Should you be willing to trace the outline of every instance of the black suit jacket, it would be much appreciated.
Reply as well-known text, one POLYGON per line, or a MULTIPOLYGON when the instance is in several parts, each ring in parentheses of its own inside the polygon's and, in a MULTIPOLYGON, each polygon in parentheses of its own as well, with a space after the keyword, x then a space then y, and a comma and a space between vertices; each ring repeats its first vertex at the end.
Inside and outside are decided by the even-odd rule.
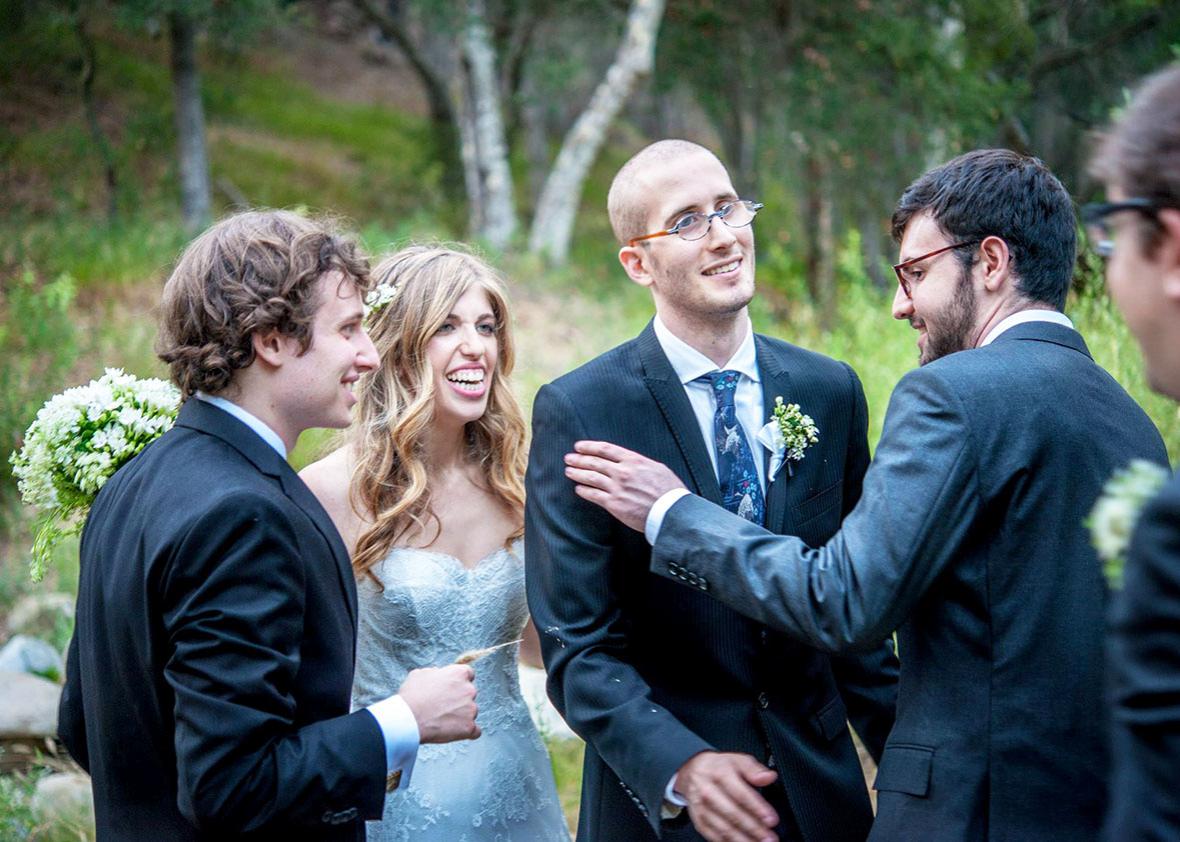
POLYGON ((1010 328, 985 348, 950 355, 905 375, 893 394, 874 461, 865 476, 863 497, 833 539, 823 544, 773 536, 698 497, 687 497, 670 508, 652 555, 652 570, 670 576, 670 562, 707 578, 713 598, 829 652, 847 651, 897 628, 901 663, 897 718, 877 776, 878 810, 871 840, 1052 840, 1076 842, 1097 837, 1104 809, 1108 765, 1102 660, 1106 586, 1084 522, 1110 473, 1137 457, 1167 463, 1157 429, 1112 377, 1093 362, 1079 333, 1057 324, 1029 323, 1010 328))
MULTIPOLYGON (((549 695, 574 730, 587 741, 578 840, 593 840, 700 839, 686 819, 661 825, 659 814, 666 784, 685 761, 701 750, 742 751, 774 765, 790 815, 806 840, 862 840, 872 819, 863 779, 846 724, 848 717, 875 755, 892 725, 896 667, 891 646, 884 643, 869 657, 836 660, 794 643, 698 593, 675 586, 645 572, 650 549, 642 535, 619 525, 602 510, 579 499, 563 473, 563 456, 578 439, 608 439, 668 464, 691 486, 711 499, 720 500, 718 482, 687 397, 650 326, 638 337, 541 389, 535 401, 526 511, 527 582, 530 610, 539 630, 549 678, 549 695)), ((859 382, 849 367, 782 342, 756 335, 757 355, 768 419, 776 394, 801 405, 821 429, 821 440, 789 479, 784 469, 767 494, 767 522, 774 528, 822 542, 858 497, 867 460, 866 408, 859 382)))
POLYGON ((214 406, 192 398, 183 405, 176 425, 117 473, 98 494, 83 533, 76 624, 59 715, 59 732, 72 756, 92 775, 99 840, 358 839, 365 819, 380 818, 384 798, 385 748, 377 723, 368 712, 349 713, 356 626, 355 586, 345 548, 325 512, 286 462, 251 429, 214 406))
POLYGON ((1113 602, 1108 658, 1113 704, 1111 801, 1105 836, 1113 842, 1171 842, 1180 839, 1180 793, 1177 788, 1177 775, 1180 770, 1180 478, 1173 478, 1155 499, 1146 504, 1131 540, 1122 591, 1113 602))

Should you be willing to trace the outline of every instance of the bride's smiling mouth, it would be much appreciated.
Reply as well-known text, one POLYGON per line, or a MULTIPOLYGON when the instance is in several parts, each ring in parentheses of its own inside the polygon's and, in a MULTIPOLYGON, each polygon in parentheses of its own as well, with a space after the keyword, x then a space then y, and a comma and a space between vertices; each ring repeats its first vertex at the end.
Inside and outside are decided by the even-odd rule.
POLYGON ((487 371, 481 366, 466 366, 446 372, 445 379, 455 392, 465 397, 481 397, 485 394, 487 385, 487 371))

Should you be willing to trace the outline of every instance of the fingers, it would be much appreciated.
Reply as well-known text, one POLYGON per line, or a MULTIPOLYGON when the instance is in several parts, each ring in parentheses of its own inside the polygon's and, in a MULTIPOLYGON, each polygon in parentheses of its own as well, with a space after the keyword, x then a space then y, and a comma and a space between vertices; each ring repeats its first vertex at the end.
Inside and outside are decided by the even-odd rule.
POLYGON ((691 819, 699 832, 709 840, 737 840, 741 842, 760 842, 777 838, 769 829, 777 825, 779 816, 754 787, 774 782, 776 774, 747 755, 704 752, 691 759, 678 773, 678 790, 683 784, 691 819))
POLYGON ((769 829, 778 824, 778 816, 761 795, 747 785, 743 784, 741 789, 724 786, 704 791, 698 804, 689 806, 690 815, 696 827, 706 838, 736 842, 776 842, 778 836, 769 829))
POLYGON ((639 454, 609 442, 589 440, 575 442, 574 448, 577 453, 589 456, 595 456, 615 462, 621 461, 625 458, 632 456, 638 456, 639 454))
POLYGON ((567 467, 564 472, 567 478, 575 482, 580 486, 587 486, 610 491, 612 481, 611 477, 594 470, 589 470, 567 467))
POLYGON ((777 773, 748 755, 735 755, 735 765, 742 776, 747 782, 756 787, 762 787, 774 782, 777 777, 777 773))
POLYGON ((565 465, 575 468, 605 474, 609 474, 619 467, 619 462, 600 457, 577 453, 569 453, 564 456, 565 465))

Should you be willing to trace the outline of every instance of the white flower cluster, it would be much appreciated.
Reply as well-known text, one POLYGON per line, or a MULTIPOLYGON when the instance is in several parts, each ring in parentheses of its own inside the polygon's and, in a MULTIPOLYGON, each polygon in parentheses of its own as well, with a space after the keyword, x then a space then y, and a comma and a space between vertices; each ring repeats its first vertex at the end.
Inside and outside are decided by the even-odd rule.
POLYGON ((1092 543, 1103 562, 1106 575, 1113 587, 1121 586, 1125 556, 1134 527, 1144 504, 1156 494, 1168 477, 1168 472, 1159 465, 1137 458, 1126 467, 1115 472, 1105 486, 1086 523, 1090 530, 1092 543))
POLYGON ((806 447, 819 442, 818 429, 811 417, 802 413, 798 404, 784 404, 782 397, 777 397, 773 413, 782 437, 782 442, 785 459, 792 461, 802 461, 806 447))
POLYGON ((48 511, 34 545, 34 579, 56 541, 81 526, 76 515, 85 513, 103 485, 119 468, 172 425, 178 412, 179 394, 171 384, 158 379, 139 379, 118 369, 107 369, 102 378, 56 395, 45 403, 25 434, 23 447, 10 457, 23 502, 48 511))
POLYGON ((399 289, 398 284, 380 283, 367 293, 364 301, 365 309, 365 315, 368 316, 375 312, 379 311, 391 302, 396 295, 399 289))

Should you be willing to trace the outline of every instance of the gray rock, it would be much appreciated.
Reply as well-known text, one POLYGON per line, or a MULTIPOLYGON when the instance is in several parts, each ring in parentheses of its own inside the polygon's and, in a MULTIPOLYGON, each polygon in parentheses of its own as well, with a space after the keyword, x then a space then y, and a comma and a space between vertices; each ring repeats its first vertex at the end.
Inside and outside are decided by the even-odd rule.
POLYGON ((55 773, 42 778, 37 784, 31 800, 31 806, 43 829, 42 833, 35 838, 77 838, 94 839, 94 808, 90 778, 83 773, 55 773))
POLYGON ((37 675, 56 680, 64 675, 64 661, 61 655, 49 644, 39 639, 25 635, 17 635, 9 640, 0 650, 0 672, 19 672, 37 675))
POLYGON ((8 630, 12 635, 23 634, 49 639, 54 637, 61 617, 72 622, 75 608, 75 598, 67 593, 30 593, 18 601, 10 613, 8 619, 8 630))
POLYGON ((39 677, 21 672, 0 672, 0 738, 38 738, 55 737, 57 730, 57 714, 62 688, 55 683, 39 677))

